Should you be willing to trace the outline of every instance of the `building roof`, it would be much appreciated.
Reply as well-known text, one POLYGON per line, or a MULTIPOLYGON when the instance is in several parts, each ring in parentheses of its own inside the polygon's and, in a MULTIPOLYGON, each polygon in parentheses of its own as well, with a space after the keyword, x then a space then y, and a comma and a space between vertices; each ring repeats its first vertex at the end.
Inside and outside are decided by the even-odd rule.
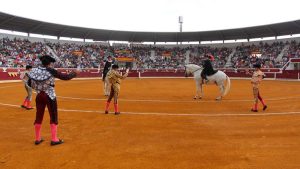
POLYGON ((299 34, 300 32, 300 20, 257 26, 241 28, 209 31, 187 32, 146 32, 128 31, 124 31, 100 29, 96 29, 65 25, 46 22, 25 18, 1 12, 0 13, 0 29, 10 30, 15 31, 61 37, 66 37, 86 39, 92 39, 95 41, 118 41, 141 42, 182 42, 205 41, 227 40, 246 39, 280 36, 284 35, 299 34))

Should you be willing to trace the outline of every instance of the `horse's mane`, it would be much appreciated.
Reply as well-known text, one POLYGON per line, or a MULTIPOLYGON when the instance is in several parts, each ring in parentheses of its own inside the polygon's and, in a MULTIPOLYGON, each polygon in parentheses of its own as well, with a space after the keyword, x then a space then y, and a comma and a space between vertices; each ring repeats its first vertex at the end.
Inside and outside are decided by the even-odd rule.
POLYGON ((188 64, 184 66, 190 66, 198 68, 202 68, 203 67, 198 65, 191 63, 188 64))

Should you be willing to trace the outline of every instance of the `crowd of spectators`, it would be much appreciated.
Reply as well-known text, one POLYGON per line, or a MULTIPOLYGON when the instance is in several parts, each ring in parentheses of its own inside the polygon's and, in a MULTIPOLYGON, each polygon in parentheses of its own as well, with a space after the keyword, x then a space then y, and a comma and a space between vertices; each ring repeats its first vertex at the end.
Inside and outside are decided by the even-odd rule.
POLYGON ((209 55, 214 57, 213 66, 213 67, 218 68, 223 68, 225 65, 228 59, 228 58, 232 51, 232 49, 224 47, 220 48, 215 48, 207 46, 199 46, 191 48, 190 58, 189 58, 191 63, 200 64, 201 64, 201 62, 205 57, 205 56, 209 55))
POLYGON ((232 66, 235 68, 253 67, 253 64, 257 63, 261 63, 263 68, 275 68, 275 67, 279 68, 283 66, 281 62, 276 60, 279 54, 280 54, 286 44, 282 42, 275 42, 271 44, 261 42, 257 45, 253 45, 255 44, 249 45, 244 45, 238 46, 236 47, 236 51, 233 57, 231 57, 232 66))
POLYGON ((188 49, 189 48, 182 48, 176 47, 170 48, 154 46, 148 46, 146 47, 132 47, 132 55, 135 59, 137 64, 137 68, 140 69, 180 69, 184 68, 186 57, 186 53, 188 49))
POLYGON ((296 41, 292 41, 289 43, 289 47, 288 50, 285 51, 281 61, 281 65, 283 65, 288 62, 289 59, 292 58, 300 58, 300 43, 297 43, 296 41))
POLYGON ((129 45, 125 44, 112 46, 103 44, 89 43, 90 44, 71 43, 31 42, 25 39, 16 39, 2 38, 0 41, 0 67, 23 67, 26 65, 31 65, 36 66, 40 64, 39 57, 45 54, 56 55, 61 62, 56 62, 55 67, 62 68, 94 68, 103 67, 103 64, 107 56, 113 56, 116 61, 120 58, 132 58, 134 64, 132 64, 134 69, 183 69, 185 64, 190 63, 201 64, 206 55, 210 55, 214 57, 213 66, 216 68, 224 68, 227 63, 231 63, 231 68, 246 68, 251 67, 255 63, 260 62, 264 68, 281 68, 289 59, 289 58, 300 57, 300 44, 295 41, 287 42, 275 42, 271 44, 261 42, 255 45, 240 45, 235 47, 235 51, 232 57, 228 57, 233 53, 233 48, 223 47, 218 48, 210 46, 173 46, 129 45), (286 51, 283 50, 285 46, 289 46, 286 51), (282 55, 280 59, 276 58, 281 54, 282 55))
POLYGON ((47 52, 46 48, 44 44, 40 42, 33 42, 33 43, 27 40, 15 39, 2 38, 1 40, 0 38, 0 67, 20 67, 24 65, 36 65, 40 63, 38 57, 42 55, 47 54, 47 52))
POLYGON ((57 62, 55 66, 57 67, 70 68, 78 68, 76 67, 85 68, 98 68, 99 64, 103 64, 103 59, 105 56, 112 55, 112 52, 109 46, 92 44, 86 44, 84 45, 72 43, 62 43, 64 44, 56 43, 47 43, 47 44, 54 52, 59 58, 62 62, 57 62))

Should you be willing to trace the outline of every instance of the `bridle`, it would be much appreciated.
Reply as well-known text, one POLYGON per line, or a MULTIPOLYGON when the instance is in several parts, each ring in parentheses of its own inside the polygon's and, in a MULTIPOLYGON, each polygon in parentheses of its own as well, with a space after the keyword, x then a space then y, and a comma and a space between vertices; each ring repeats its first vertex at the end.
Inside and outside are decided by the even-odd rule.
POLYGON ((203 68, 201 67, 195 70, 196 71, 191 72, 192 74, 201 69, 203 68))
MULTIPOLYGON (((199 70, 204 69, 201 67, 192 72, 190 73, 192 74, 199 70)), ((186 65, 185 67, 185 74, 186 72, 186 65)))

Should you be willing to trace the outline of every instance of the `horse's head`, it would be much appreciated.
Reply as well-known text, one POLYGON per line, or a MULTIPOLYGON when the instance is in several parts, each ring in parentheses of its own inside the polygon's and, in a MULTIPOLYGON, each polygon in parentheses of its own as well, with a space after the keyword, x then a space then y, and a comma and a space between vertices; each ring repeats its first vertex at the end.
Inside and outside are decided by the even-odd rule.
POLYGON ((189 77, 187 76, 192 75, 197 71, 201 69, 201 67, 197 65, 193 64, 188 64, 186 65, 185 66, 185 77, 189 77))

